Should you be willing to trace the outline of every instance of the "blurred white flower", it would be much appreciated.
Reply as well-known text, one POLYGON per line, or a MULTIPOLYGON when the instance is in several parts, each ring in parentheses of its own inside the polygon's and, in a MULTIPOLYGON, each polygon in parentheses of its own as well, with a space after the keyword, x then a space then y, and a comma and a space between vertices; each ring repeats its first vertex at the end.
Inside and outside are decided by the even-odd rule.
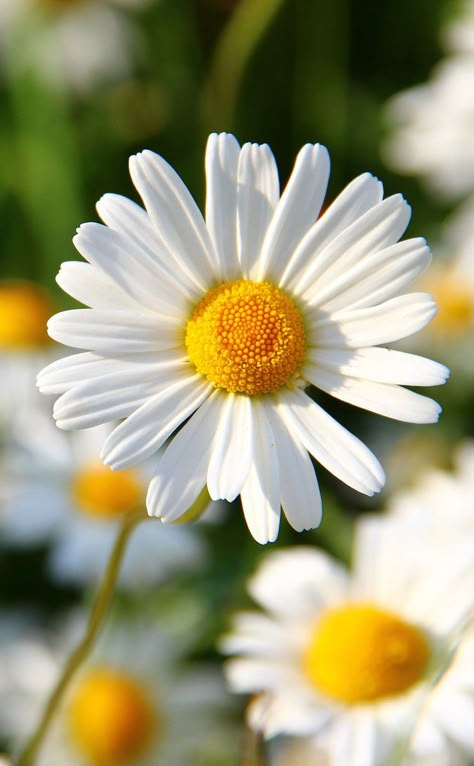
POLYGON ((450 372, 437 362, 387 349, 385 345, 420 330, 437 311, 432 296, 405 292, 409 284, 430 263, 430 253, 423 238, 398 241, 407 227, 411 210, 400 194, 383 199, 382 184, 367 172, 350 183, 318 219, 329 178, 329 156, 324 146, 307 144, 298 155, 292 174, 281 196, 276 161, 267 145, 246 144, 241 147, 232 135, 210 135, 206 153, 207 200, 205 220, 183 182, 163 158, 147 150, 130 159, 131 176, 147 210, 120 195, 104 195, 97 208, 106 225, 91 223, 81 226, 74 242, 88 263, 64 262, 57 281, 69 294, 92 308, 62 312, 49 320, 50 336, 83 352, 50 365, 37 378, 42 392, 59 395, 53 411, 59 427, 74 430, 117 419, 124 419, 104 443, 101 458, 114 468, 124 468, 152 455, 172 436, 157 462, 146 501, 149 514, 170 522, 180 517, 207 484, 211 498, 232 501, 240 494, 247 525, 258 543, 276 540, 281 508, 297 531, 318 526, 321 516, 321 497, 309 454, 345 483, 368 496, 380 490, 385 480, 383 469, 371 451, 303 391, 310 385, 350 404, 399 420, 420 423, 436 422, 441 409, 435 401, 403 387, 442 384, 450 372))
POLYGON ((387 117, 393 131, 384 148, 385 160, 397 171, 411 175, 421 176, 430 188, 442 198, 457 198, 474 191, 474 143, 472 139, 474 127, 474 3, 470 0, 465 5, 461 17, 453 22, 442 32, 442 36, 453 53, 441 61, 433 72, 429 81, 399 94, 392 98, 387 107, 387 117))
POLYGON ((132 56, 135 45, 135 32, 124 10, 141 6, 149 0, 0 0, 0 52, 5 57, 7 66, 22 70, 31 70, 50 84, 61 87, 66 86, 81 91, 105 80, 122 78, 130 72, 132 56))
POLYGON ((464 638, 452 664, 433 691, 437 675, 452 653, 453 645, 473 608, 474 578, 471 547, 459 544, 440 555, 439 547, 427 545, 423 529, 399 518, 369 517, 358 523, 352 574, 322 551, 302 547, 270 554, 250 584, 251 595, 267 612, 237 614, 232 631, 223 641, 224 652, 240 656, 228 662, 227 675, 233 691, 257 694, 248 709, 249 724, 269 737, 279 734, 313 736, 331 766, 381 766, 411 734, 414 723, 419 723, 409 749, 410 757, 448 757, 454 747, 466 753, 466 760, 474 755, 473 719, 474 709, 474 637, 464 638))
POLYGON ((31 282, 23 281, 1 280, 0 285, 0 433, 4 441, 23 442, 26 433, 50 419, 52 404, 38 395, 35 382, 38 371, 49 361, 53 360, 57 355, 57 345, 51 342, 46 329, 47 320, 55 310, 53 302, 41 287, 31 282))
POLYGON ((450 539, 454 545, 470 545, 474 553, 474 441, 465 441, 456 451, 454 457, 454 470, 450 472, 439 468, 427 468, 420 474, 414 487, 393 494, 388 505, 389 513, 405 518, 412 523, 420 524, 424 529, 424 535, 430 535, 430 544, 436 544, 445 549, 450 539))
MULTIPOLYGON (((471 195, 447 220, 442 230, 439 242, 434 248, 435 258, 429 273, 422 276, 418 282, 418 288, 434 294, 438 307, 438 313, 422 338, 408 340, 405 347, 415 350, 436 354, 453 368, 453 373, 460 373, 470 376, 474 374, 474 357, 473 348, 474 326, 474 195, 471 195)), ((452 376, 456 383, 456 374, 452 376)))
MULTIPOLYGON (((148 766, 156 766, 157 762, 172 766, 193 766, 210 762, 213 755, 217 759, 230 748, 230 728, 225 721, 226 695, 223 680, 215 669, 197 664, 184 666, 183 656, 190 643, 182 638, 195 630, 194 620, 183 614, 178 632, 175 625, 171 631, 163 617, 157 622, 144 618, 115 619, 102 636, 92 655, 75 676, 36 763, 40 766, 148 766)), ((0 631, 0 668, 3 674, 0 689, 0 732, 14 754, 32 732, 65 659, 82 635, 84 618, 77 617, 48 634, 32 629, 0 631)))
POLYGON ((11 453, 2 469, 2 489, 3 501, 0 505, 0 528, 3 541, 12 545, 28 546, 40 543, 51 543, 48 564, 52 576, 60 582, 94 584, 101 576, 124 514, 142 507, 144 519, 133 532, 127 547, 119 578, 120 586, 127 588, 138 588, 164 580, 177 571, 189 570, 201 566, 205 559, 204 546, 195 529, 189 526, 170 526, 149 518, 144 510, 148 477, 144 470, 130 469, 114 472, 98 460, 101 444, 112 429, 102 426, 73 434, 63 434, 49 421, 40 432, 38 428, 31 434, 32 450, 19 454, 11 453))

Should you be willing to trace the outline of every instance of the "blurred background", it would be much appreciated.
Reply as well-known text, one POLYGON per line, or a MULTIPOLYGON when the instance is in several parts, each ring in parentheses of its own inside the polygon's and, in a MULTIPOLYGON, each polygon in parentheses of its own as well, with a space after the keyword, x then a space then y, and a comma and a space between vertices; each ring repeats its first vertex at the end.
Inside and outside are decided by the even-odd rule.
MULTIPOLYGON (((299 148, 308 141, 326 144, 333 160, 328 202, 357 174, 369 170, 383 181, 387 195, 402 192, 414 209, 408 236, 426 236, 434 251, 434 282, 422 286, 437 295, 441 308, 439 320, 403 346, 452 366, 452 382, 432 393, 445 410, 437 426, 414 426, 385 420, 317 394, 324 407, 376 452, 389 477, 384 495, 370 500, 347 488, 319 469, 325 515, 320 529, 298 535, 283 521, 276 546, 318 544, 345 562, 349 561, 353 521, 361 511, 383 509, 393 491, 414 484, 427 465, 451 469, 455 448, 474 433, 474 270, 473 266, 474 122, 474 16, 471 4, 455 0, 330 0, 32 0, 0 0, 0 433, 2 437, 0 507, 0 623, 31 621, 47 630, 71 608, 87 604, 111 541, 107 536, 86 555, 65 546, 64 494, 84 453, 82 445, 65 446, 46 424, 52 404, 34 392, 34 373, 64 351, 47 341, 43 329, 46 316, 74 305, 53 281, 62 261, 79 259, 70 241, 80 222, 98 220, 94 203, 109 190, 137 199, 127 172, 128 156, 147 147, 161 154, 177 170, 203 208, 204 202, 204 148, 209 131, 233 131, 240 141, 267 142, 275 153, 283 187, 299 148), (39 523, 41 502, 50 520, 39 523), (33 533, 18 528, 21 513, 24 523, 33 533), (83 567, 92 574, 87 577, 76 574, 83 567)), ((175 545, 190 545, 192 566, 144 574, 118 594, 114 614, 185 627, 192 637, 182 650, 189 667, 203 662, 220 672, 215 643, 233 610, 247 604, 244 585, 263 551, 250 536, 237 505, 214 508, 191 531, 194 538, 175 545)), ((226 754, 203 755, 201 764, 235 764, 243 734, 238 702, 228 700, 226 754)), ((8 736, 2 732, 0 744, 8 748, 8 736)))

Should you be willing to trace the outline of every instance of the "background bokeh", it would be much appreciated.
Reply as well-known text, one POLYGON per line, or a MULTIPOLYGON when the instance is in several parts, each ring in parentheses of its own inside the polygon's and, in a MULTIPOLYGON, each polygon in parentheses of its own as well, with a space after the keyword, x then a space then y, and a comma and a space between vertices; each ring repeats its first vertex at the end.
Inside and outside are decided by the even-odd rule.
MULTIPOLYGON (((203 153, 209 131, 232 131, 240 141, 268 142, 277 158, 283 186, 298 150, 305 142, 321 142, 329 148, 332 164, 329 200, 355 175, 368 170, 383 179, 387 195, 400 191, 414 207, 409 236, 426 236, 436 249, 444 223, 458 203, 432 195, 416 176, 400 175, 384 161, 383 147, 391 128, 385 104, 395 94, 427 80, 444 53, 439 32, 461 9, 457 0, 261 0, 150 0, 114 8, 127 26, 127 62, 103 76, 98 74, 78 88, 60 71, 49 78, 33 58, 29 61, 24 50, 42 31, 32 19, 15 22, 14 41, 0 4, 0 166, 0 278, 32 281, 45 287, 59 311, 74 304, 53 282, 61 261, 78 258, 70 239, 82 221, 97 220, 94 204, 108 190, 136 198, 126 169, 129 155, 147 147, 163 155, 183 178, 202 208, 204 201, 203 153)), ((319 468, 325 514, 320 529, 298 535, 283 521, 276 546, 316 544, 348 562, 353 520, 360 511, 382 509, 389 492, 414 479, 414 469, 431 462, 450 467, 454 444, 474 434, 474 391, 472 374, 461 369, 454 384, 432 392, 445 410, 437 426, 415 426, 391 422, 340 403, 317 392, 318 401, 380 456, 389 476, 386 494, 370 500, 343 486, 319 468)), ((237 503, 220 511, 215 521, 200 526, 199 533, 207 542, 207 556, 197 570, 134 594, 118 594, 117 610, 142 611, 158 616, 181 609, 188 612, 199 605, 189 657, 218 663, 214 641, 226 628, 229 613, 246 604, 245 579, 255 567, 263 550, 250 536, 237 503)), ((0 542, 0 609, 34 612, 45 624, 71 606, 91 599, 87 588, 53 582, 45 567, 48 544, 19 549, 0 542)), ((450 364, 441 344, 436 360, 450 364)), ((2 460, 7 463, 8 439, 5 435, 2 460)), ((50 23, 49 18, 36 19, 39 26, 50 23)), ((235 763, 235 753, 229 752, 229 764, 235 763)))

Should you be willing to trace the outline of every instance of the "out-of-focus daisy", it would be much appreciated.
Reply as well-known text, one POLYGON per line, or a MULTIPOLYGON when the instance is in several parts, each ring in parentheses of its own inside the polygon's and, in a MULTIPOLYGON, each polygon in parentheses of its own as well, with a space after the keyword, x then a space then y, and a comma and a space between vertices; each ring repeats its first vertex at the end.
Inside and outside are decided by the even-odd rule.
POLYGON ((405 91, 395 96, 388 104, 387 116, 393 130, 384 151, 388 163, 397 171, 422 177, 433 191, 446 198, 457 198, 474 190, 474 148, 472 140, 472 126, 474 122, 474 20, 473 3, 469 2, 461 19, 448 27, 443 33, 455 53, 439 63, 428 82, 405 91))
POLYGON ((389 512, 410 519, 416 519, 418 523, 426 526, 440 546, 445 546, 450 538, 454 543, 458 540, 471 545, 474 551, 474 441, 467 441, 457 449, 454 459, 454 471, 450 472, 439 468, 426 468, 413 487, 393 494, 388 507, 389 512))
POLYGON ((52 544, 48 561, 50 572, 58 581, 88 584, 96 583, 102 573, 124 515, 143 508, 144 519, 134 531, 127 547, 119 578, 122 587, 137 588, 165 579, 176 570, 195 568, 204 562, 203 544, 193 529, 182 526, 166 526, 147 517, 145 510, 147 477, 143 470, 130 469, 114 472, 98 459, 100 447, 111 428, 100 426, 84 432, 65 434, 54 428, 35 433, 35 442, 41 442, 41 454, 33 448, 25 455, 11 456, 2 470, 2 506, 0 510, 0 526, 2 540, 11 544, 27 546, 46 542, 52 544))
POLYGON ((249 585, 251 594, 267 614, 243 613, 235 617, 233 632, 223 641, 224 651, 242 656, 229 662, 227 672, 233 690, 258 694, 248 708, 249 723, 268 737, 278 734, 317 735, 318 747, 328 754, 330 766, 381 766, 411 732, 411 726, 420 721, 409 750, 415 757, 445 753, 453 744, 474 756, 474 741, 467 722, 474 712, 472 638, 469 650, 462 650, 436 690, 436 708, 429 697, 437 673, 452 649, 453 636, 464 624, 473 605, 474 575, 472 568, 472 549, 459 545, 454 558, 440 556, 438 550, 424 544, 422 535, 413 533, 411 525, 396 519, 365 519, 357 529, 355 558, 351 575, 322 551, 302 548, 272 553, 249 585))
POLYGON ((0 51, 7 59, 8 66, 23 69, 32 70, 53 86, 69 86, 79 90, 87 89, 101 81, 120 78, 129 74, 134 43, 134 32, 125 13, 126 8, 132 9, 144 4, 148 0, 0 0, 0 51))
POLYGON ((35 382, 37 373, 46 363, 54 358, 54 346, 47 334, 46 327, 47 320, 55 312, 55 306, 44 290, 33 282, 5 280, 0 282, 0 432, 5 429, 9 435, 22 440, 24 430, 31 428, 32 421, 51 416, 43 399, 38 397, 35 382))
POLYGON ((469 374, 474 374, 473 336, 474 330, 474 196, 470 196, 450 217, 443 228, 439 244, 435 249, 437 257, 429 274, 423 275, 419 282, 420 289, 426 289, 434 295, 438 305, 438 313, 422 340, 417 346, 439 354, 457 371, 469 374))
MULTIPOLYGON (((229 728, 225 722, 226 695, 223 682, 215 670, 197 664, 187 669, 183 663, 184 641, 168 630, 164 619, 159 623, 127 617, 126 621, 117 619, 107 630, 90 658, 75 677, 37 760, 38 766, 142 766, 162 763, 168 766, 190 766, 211 763, 230 749, 229 728)), ((0 731, 14 754, 31 733, 62 667, 62 663, 81 634, 82 621, 74 620, 73 624, 56 630, 54 637, 32 630, 18 634, 15 641, 4 643, 0 650, 3 679, 0 689, 0 731)), ((192 622, 183 616, 182 630, 192 629, 192 622)))
POLYGON ((290 523, 297 531, 319 525, 321 513, 319 490, 309 454, 349 486, 369 495, 380 490, 385 476, 375 456, 303 391, 310 384, 345 401, 392 418, 418 423, 436 421, 441 408, 432 400, 400 387, 405 384, 434 385, 445 381, 448 369, 430 360, 377 347, 415 332, 428 323, 437 310, 431 295, 403 291, 428 264, 431 256, 423 238, 396 243, 408 224, 411 210, 399 194, 383 200, 382 184, 368 173, 353 180, 317 221, 329 177, 329 157, 325 147, 309 144, 302 148, 281 199, 275 159, 267 145, 239 145, 233 136, 212 134, 206 152, 207 189, 206 223, 183 182, 162 158, 148 150, 130 159, 131 176, 146 206, 146 211, 126 198, 107 194, 97 205, 105 226, 92 223, 81 225, 74 244, 89 263, 65 262, 57 278, 60 286, 91 309, 62 312, 49 320, 49 333, 58 341, 87 351, 49 366, 39 375, 39 386, 44 393, 61 394, 53 412, 60 428, 84 428, 116 418, 126 418, 105 441, 102 460, 116 470, 152 455, 171 435, 176 434, 160 458, 147 497, 148 512, 168 523, 184 513, 207 483, 211 498, 233 500, 240 494, 248 527, 259 542, 276 540, 282 505, 290 523))

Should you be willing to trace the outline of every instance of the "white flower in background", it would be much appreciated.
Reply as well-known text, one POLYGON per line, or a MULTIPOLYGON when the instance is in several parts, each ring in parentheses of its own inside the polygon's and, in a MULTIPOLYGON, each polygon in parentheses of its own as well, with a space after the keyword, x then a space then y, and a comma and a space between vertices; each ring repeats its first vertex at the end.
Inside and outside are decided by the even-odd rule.
POLYGON ((325 553, 314 549, 298 548, 271 553, 250 584, 251 595, 265 610, 265 614, 243 613, 236 616, 232 633, 223 640, 223 651, 240 656, 228 662, 227 675, 233 691, 257 694, 248 709, 249 724, 269 737, 279 734, 315 736, 318 747, 327 755, 330 766, 382 766, 410 734, 415 722, 419 722, 408 752, 415 757, 444 756, 454 747, 466 752, 465 758, 474 756, 474 740, 469 722, 474 714, 474 636, 465 638, 453 664, 432 693, 433 680, 452 649, 453 641, 473 607, 474 575, 472 568, 472 548, 458 544, 456 556, 440 555, 439 547, 430 548, 419 529, 402 520, 373 518, 358 523, 354 562, 351 574, 325 553))
POLYGON ((474 54, 474 0, 464 0, 460 7, 461 11, 442 29, 441 35, 444 46, 448 51, 455 53, 465 53, 474 54))
POLYGON ((455 53, 441 61, 433 72, 430 81, 396 95, 388 104, 387 117, 393 131, 384 149, 385 160, 397 171, 411 175, 421 176, 434 192, 445 198, 457 198, 474 191, 474 143, 472 139, 474 124, 474 15, 471 2, 466 5, 465 15, 448 28, 444 34, 455 53))
POLYGON ((78 90, 85 90, 105 80, 116 79, 126 76, 130 72, 134 43, 134 30, 124 11, 143 5, 148 0, 0 0, 0 52, 6 59, 7 66, 19 69, 32 70, 44 80, 55 86, 69 86, 78 90))
POLYGON ((162 158, 148 150, 130 159, 131 176, 146 205, 146 211, 123 196, 105 195, 97 206, 105 225, 83 224, 74 242, 89 263, 67 262, 62 267, 57 281, 71 295, 92 308, 60 313, 48 322, 51 337, 86 352, 51 364, 37 378, 42 392, 61 395, 53 412, 60 428, 82 429, 114 419, 125 419, 106 440, 100 457, 114 469, 127 467, 152 455, 170 436, 175 436, 159 457, 147 497, 148 513, 167 522, 180 518, 207 484, 211 498, 233 500, 240 494, 247 523, 255 539, 263 543, 277 538, 281 504, 291 525, 299 531, 317 526, 321 515, 319 489, 308 452, 339 479, 368 496, 381 489, 385 473, 372 453, 303 391, 310 384, 345 401, 392 418, 418 423, 437 421, 440 409, 434 401, 400 386, 440 384, 447 378, 447 368, 429 360, 378 347, 424 328, 437 311, 431 295, 404 292, 408 284, 428 265, 431 256, 423 238, 396 243, 408 224, 411 210, 399 194, 383 200, 382 184, 368 173, 350 183, 317 221, 329 177, 329 158, 325 147, 307 144, 299 153, 293 173, 280 199, 276 161, 267 145, 239 145, 233 136, 212 134, 206 152, 207 187, 206 223, 183 182, 162 158))
POLYGON ((51 342, 46 329, 47 320, 55 312, 55 306, 44 290, 38 285, 25 281, 1 280, 0 285, 0 436, 22 442, 25 434, 37 420, 40 424, 51 417, 50 408, 43 398, 39 396, 35 385, 36 375, 41 368, 56 357, 56 345, 51 342))
MULTIPOLYGON (((183 635, 195 634, 194 618, 183 614, 179 630, 170 631, 163 616, 156 622, 131 617, 113 622, 105 631, 93 653, 74 678, 36 762, 40 766, 154 766, 158 763, 168 766, 195 766, 216 762, 231 748, 230 727, 225 721, 226 695, 222 678, 214 669, 197 664, 184 667, 183 657, 190 643, 183 641, 183 635)), ((83 620, 76 620, 67 626, 57 629, 50 636, 33 629, 18 631, 13 641, 10 629, 0 643, 0 667, 3 673, 0 688, 0 732, 14 754, 32 732, 66 657, 80 638, 84 627, 83 620)))
POLYGON ((450 472, 436 468, 427 468, 420 474, 414 487, 393 494, 388 505, 389 512, 421 525, 425 530, 424 535, 431 533, 431 541, 438 544, 441 548, 446 547, 450 539, 455 547, 462 541, 462 545, 469 544, 474 550, 474 441, 467 441, 459 447, 454 456, 454 470, 450 472))
POLYGON ((435 248, 436 258, 430 273, 422 276, 418 284, 419 289, 426 289, 435 297, 438 307, 438 313, 433 322, 416 347, 432 353, 437 353, 452 366, 454 371, 472 375, 474 371, 473 336, 474 330, 474 195, 470 196, 448 219, 442 230, 439 245, 435 248))
POLYGON ((100 446, 110 431, 109 427, 100 426, 83 432, 66 435, 53 427, 34 433, 33 448, 24 454, 10 454, 1 471, 3 501, 0 505, 0 536, 4 542, 22 547, 49 542, 48 568, 57 581, 88 585, 96 583, 102 574, 124 514, 143 508, 144 519, 133 532, 127 547, 119 577, 120 586, 127 588, 138 588, 167 579, 177 571, 199 567, 205 559, 203 544, 195 530, 187 526, 166 526, 146 516, 145 501, 148 476, 142 471, 130 469, 114 472, 98 459, 100 446))

